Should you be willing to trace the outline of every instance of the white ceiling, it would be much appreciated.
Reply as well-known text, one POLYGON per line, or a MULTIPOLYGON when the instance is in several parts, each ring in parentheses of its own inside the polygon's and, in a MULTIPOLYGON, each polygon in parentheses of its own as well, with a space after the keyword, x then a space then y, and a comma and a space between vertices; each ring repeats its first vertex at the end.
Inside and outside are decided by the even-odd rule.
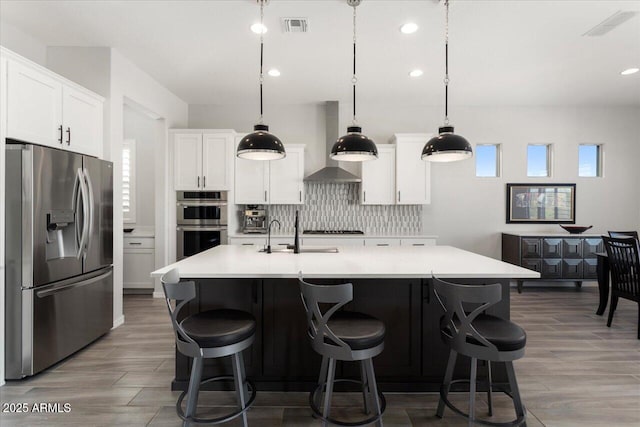
MULTIPOLYGON (((640 1, 516 0, 452 0, 450 16, 450 46, 451 104, 464 105, 640 105, 640 73, 622 77, 619 72, 630 67, 640 67, 640 13, 603 37, 586 37, 581 35, 620 9, 640 11, 640 1)), ((248 28, 260 19, 256 0, 213 1, 22 1, 0 0, 0 17, 50 46, 113 46, 189 104, 255 104, 258 92, 259 37, 248 28)), ((364 0, 358 8, 358 103, 375 102, 415 105, 439 105, 443 104, 444 32, 444 6, 433 0, 364 0), (398 27, 408 21, 419 23, 421 29, 414 35, 402 35, 398 27), (421 67, 426 73, 418 79, 408 78, 408 71, 421 67)), ((272 0, 265 10, 265 22, 269 30, 265 37, 265 68, 276 67, 283 73, 279 78, 265 77, 265 102, 290 104, 319 102, 331 99, 350 101, 352 9, 343 0, 272 0), (281 17, 307 17, 311 23, 309 34, 283 34, 280 23, 281 17)))

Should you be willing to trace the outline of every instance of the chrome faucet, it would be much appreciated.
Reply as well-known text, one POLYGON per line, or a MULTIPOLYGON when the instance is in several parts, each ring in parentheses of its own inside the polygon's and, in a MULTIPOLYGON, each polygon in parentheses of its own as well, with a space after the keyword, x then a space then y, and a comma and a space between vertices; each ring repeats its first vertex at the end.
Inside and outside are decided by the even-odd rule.
POLYGON ((272 253, 270 242, 271 228, 272 224, 275 223, 277 224, 279 230, 281 227, 281 223, 276 219, 274 219, 269 223, 268 228, 268 239, 266 251, 268 254, 272 253))

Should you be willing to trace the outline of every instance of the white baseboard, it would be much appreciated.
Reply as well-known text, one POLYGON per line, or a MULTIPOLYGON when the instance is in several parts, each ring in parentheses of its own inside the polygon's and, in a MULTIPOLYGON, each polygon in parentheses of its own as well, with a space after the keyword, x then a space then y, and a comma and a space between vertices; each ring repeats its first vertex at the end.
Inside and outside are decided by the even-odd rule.
POLYGON ((114 320, 112 329, 114 329, 124 324, 125 318, 123 314, 122 316, 121 316, 114 320))
POLYGON ((164 292, 160 291, 161 292, 155 291, 153 293, 153 298, 164 298, 164 292))

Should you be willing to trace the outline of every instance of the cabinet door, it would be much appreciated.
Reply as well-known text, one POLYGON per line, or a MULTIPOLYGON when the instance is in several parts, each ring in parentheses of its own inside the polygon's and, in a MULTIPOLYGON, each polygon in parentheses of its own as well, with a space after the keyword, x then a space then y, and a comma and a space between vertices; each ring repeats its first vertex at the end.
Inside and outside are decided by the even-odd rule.
POLYGON ((303 183, 304 171, 304 147, 298 147, 292 148, 286 147, 286 157, 283 159, 270 161, 269 188, 270 186, 269 204, 303 204, 304 196, 304 187, 303 183))
POLYGON ((377 160, 362 162, 361 204, 366 205, 388 205, 395 204, 396 192, 395 194, 396 164, 396 160, 395 145, 384 145, 380 144, 378 147, 379 156, 377 160))
POLYGON ((365 241, 365 246, 374 247, 381 247, 400 246, 400 239, 390 239, 370 238, 366 238, 365 241))
POLYGON ((521 252, 522 258, 542 258, 541 239, 537 238, 521 238, 521 252))
POLYGON ((436 240, 431 238, 404 238, 400 240, 400 245, 403 246, 414 246, 418 247, 431 246, 435 246, 436 244, 436 240))
POLYGON ((174 180, 175 190, 195 191, 202 189, 202 160, 201 156, 202 150, 202 134, 174 134, 174 180))
POLYGON ((583 278, 583 260, 579 259, 574 259, 568 258, 570 259, 564 259, 562 263, 562 278, 571 279, 579 279, 583 278))
POLYGON ((204 134, 202 138, 202 189, 207 190, 229 190, 231 177, 232 175, 231 170, 233 163, 233 138, 231 135, 215 134, 204 134))
POLYGON ((543 258, 562 258, 562 244, 563 240, 560 238, 545 238, 542 240, 543 258))
POLYGON ((542 262, 541 278, 545 279, 558 279, 562 277, 562 259, 554 258, 556 259, 543 259, 542 262))
POLYGON ((125 249, 123 253, 123 288, 154 289, 153 279, 149 275, 154 269, 154 249, 125 249))
POLYGON ((103 102, 74 88, 64 85, 63 90, 63 143, 66 148, 72 151, 98 157, 102 157, 103 114, 103 102))
POLYGON ((522 262, 521 266, 524 268, 538 272, 541 272, 542 268, 542 260, 538 259, 523 259, 522 262))
POLYGON ((601 238, 584 238, 583 243, 583 254, 584 258, 596 258, 596 253, 600 253, 605 252, 605 249, 601 238))
POLYGON ((430 162, 421 160, 422 149, 427 141, 420 139, 412 139, 404 142, 401 138, 397 139, 396 154, 396 190, 395 199, 397 204, 411 204, 415 205, 426 204, 430 204, 430 162))
POLYGON ((581 238, 564 238, 563 241, 563 247, 562 252, 564 258, 582 258, 582 243, 583 243, 581 238))
POLYGON ((583 260, 583 278, 586 279, 597 279, 597 258, 589 258, 583 260))
POLYGON ((62 144, 61 134, 62 120, 62 83, 49 76, 22 64, 12 61, 8 61, 7 104, 7 137, 43 145, 60 148, 62 144))
MULTIPOLYGON (((269 162, 265 161, 252 160, 242 159, 235 156, 235 204, 264 204, 268 202, 269 167, 269 162)), ((241 138, 236 138, 236 146, 241 138)))

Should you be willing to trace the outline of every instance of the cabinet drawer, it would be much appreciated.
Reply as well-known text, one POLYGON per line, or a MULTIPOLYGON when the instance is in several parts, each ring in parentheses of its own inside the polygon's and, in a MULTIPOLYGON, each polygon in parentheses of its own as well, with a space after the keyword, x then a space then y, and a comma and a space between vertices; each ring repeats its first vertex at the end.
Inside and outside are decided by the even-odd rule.
POLYGON ((588 259, 584 259, 583 262, 583 278, 586 279, 597 279, 597 258, 590 258, 588 259))
POLYGON ((563 239, 559 238, 544 238, 542 242, 543 254, 543 258, 562 258, 562 247, 563 239))
POLYGON ((541 272, 541 270, 542 260, 538 259, 523 259, 522 262, 521 266, 524 268, 532 270, 537 272, 541 272))
POLYGON ((378 246, 382 247, 393 246, 400 246, 400 239, 382 239, 372 238, 368 238, 366 239, 365 240, 365 246, 375 247, 378 246))
POLYGON ((562 277, 569 279, 579 279, 583 278, 583 261, 580 259, 564 259, 562 263, 562 277))
POLYGON ((129 248, 133 249, 148 248, 154 248, 154 238, 147 237, 145 238, 142 237, 138 238, 132 237, 124 238, 124 250, 129 248))
POLYGON ((563 241, 563 249, 562 247, 563 254, 563 258, 582 258, 582 249, 583 239, 579 238, 564 238, 563 241))
POLYGON ((409 238, 411 239, 401 239, 400 241, 400 245, 403 246, 435 246, 436 244, 436 240, 434 239, 413 239, 409 238))
POLYGON ((266 235, 263 237, 255 237, 249 238, 239 237, 241 238, 235 237, 228 237, 228 244, 232 245, 251 246, 255 246, 262 247, 266 245, 266 241, 267 239, 266 235))
POLYGON ((537 238, 521 238, 521 250, 522 258, 542 258, 541 239, 537 238))

